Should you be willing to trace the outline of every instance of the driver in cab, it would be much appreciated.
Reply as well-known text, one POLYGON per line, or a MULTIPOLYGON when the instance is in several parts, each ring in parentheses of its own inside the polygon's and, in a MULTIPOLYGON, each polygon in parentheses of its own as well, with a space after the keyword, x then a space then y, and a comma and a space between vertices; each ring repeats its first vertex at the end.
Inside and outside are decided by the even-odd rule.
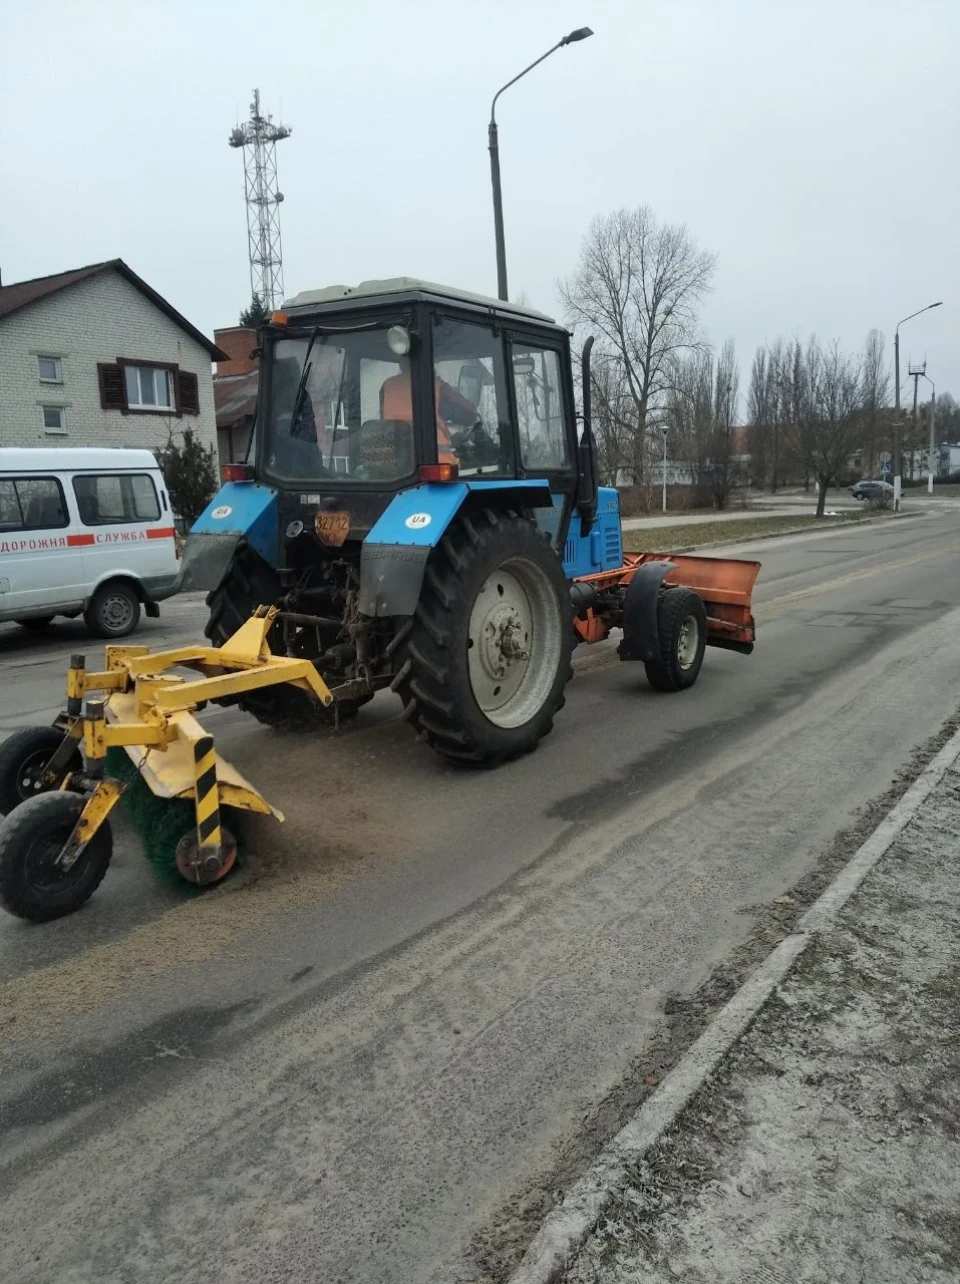
MULTIPOLYGON (((452 432, 452 428, 475 429, 480 423, 477 406, 438 376, 434 380, 438 462, 459 463, 459 456, 452 432)), ((380 410, 382 419, 412 423, 413 419, 411 378, 409 357, 400 357, 400 372, 384 381, 380 391, 380 410)))

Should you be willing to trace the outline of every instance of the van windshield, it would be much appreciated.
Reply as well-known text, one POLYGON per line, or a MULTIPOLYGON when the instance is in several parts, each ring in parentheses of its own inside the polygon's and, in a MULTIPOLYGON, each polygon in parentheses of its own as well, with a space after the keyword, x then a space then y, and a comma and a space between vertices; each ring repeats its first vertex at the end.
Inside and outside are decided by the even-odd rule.
POLYGON ((266 433, 265 453, 268 473, 282 481, 396 482, 414 473, 415 458, 409 357, 397 357, 387 345, 387 328, 325 334, 277 340, 272 349, 269 408, 258 430, 266 433))

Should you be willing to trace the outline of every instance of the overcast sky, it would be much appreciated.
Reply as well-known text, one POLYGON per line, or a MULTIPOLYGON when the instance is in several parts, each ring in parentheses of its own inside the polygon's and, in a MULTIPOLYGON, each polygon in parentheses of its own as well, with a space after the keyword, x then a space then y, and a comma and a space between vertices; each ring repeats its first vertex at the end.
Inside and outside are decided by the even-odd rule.
POLYGON ((408 274, 490 293, 497 289, 485 130, 492 93, 570 29, 588 23, 596 36, 556 53, 500 99, 499 111, 510 290, 556 315, 556 279, 573 269, 584 230, 595 213, 648 202, 661 219, 683 222, 720 263, 703 322, 715 343, 734 336, 745 382, 754 346, 779 334, 836 338, 852 349, 876 326, 891 343, 896 320, 938 298, 946 304, 902 330, 902 363, 925 356, 938 388, 960 396, 960 91, 960 3, 956 0, 359 0, 34 0, 1 3, 0 266, 5 283, 119 256, 203 330, 234 323, 250 294, 241 156, 226 145, 231 126, 246 118, 254 84, 267 109, 294 129, 279 149, 285 291, 408 274))

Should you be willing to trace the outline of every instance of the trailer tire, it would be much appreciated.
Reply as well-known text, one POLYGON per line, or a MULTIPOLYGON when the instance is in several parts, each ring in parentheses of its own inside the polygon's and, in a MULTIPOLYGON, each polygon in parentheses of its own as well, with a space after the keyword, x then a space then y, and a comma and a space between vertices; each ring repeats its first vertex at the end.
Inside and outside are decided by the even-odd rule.
POLYGON ((78 743, 62 775, 45 787, 38 786, 37 777, 64 739, 64 732, 48 724, 26 728, 13 734, 0 745, 0 815, 6 815, 40 792, 47 792, 58 789, 67 774, 82 769, 82 759, 78 743))
MULTIPOLYGON (((219 586, 209 593, 206 600, 210 613, 204 632, 213 645, 221 646, 247 621, 258 606, 274 604, 281 590, 275 572, 247 544, 240 544, 219 586)), ((239 707, 265 725, 281 730, 308 731, 335 726, 338 722, 355 718, 360 706, 373 696, 336 702, 327 708, 305 692, 288 685, 280 685, 248 693, 236 700, 239 707)), ((279 627, 275 625, 268 640, 279 650, 281 644, 279 627)))
POLYGON ((658 660, 645 662, 645 673, 650 684, 656 691, 675 692, 694 686, 701 669, 706 645, 707 629, 706 609, 703 600, 694 590, 683 587, 671 587, 661 592, 657 605, 657 635, 659 655, 658 660))
POLYGON ((564 704, 564 688, 572 675, 573 625, 569 590, 559 557, 533 521, 517 513, 484 509, 461 514, 431 553, 425 571, 420 599, 400 651, 397 674, 392 685, 404 702, 404 716, 437 753, 452 759, 496 763, 533 750, 552 727, 554 716, 564 704))
POLYGON ((85 805, 84 796, 67 792, 41 793, 26 801, 0 824, 0 906, 19 918, 35 922, 49 921, 73 912, 90 898, 104 877, 112 856, 112 838, 108 821, 103 822, 70 870, 59 874, 52 865, 53 858, 68 839, 85 805))

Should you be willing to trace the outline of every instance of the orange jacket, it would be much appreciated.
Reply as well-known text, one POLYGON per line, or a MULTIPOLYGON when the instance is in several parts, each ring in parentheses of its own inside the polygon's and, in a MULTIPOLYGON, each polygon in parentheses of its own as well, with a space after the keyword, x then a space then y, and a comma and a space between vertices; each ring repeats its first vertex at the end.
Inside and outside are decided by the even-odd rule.
MULTIPOLYGON (((412 402, 412 385, 409 373, 401 373, 386 380, 381 387, 381 418, 388 420, 396 420, 412 423, 413 417, 412 402)), ((440 413, 441 391, 445 389, 449 394, 454 391, 438 377, 434 379, 435 389, 435 407, 437 430, 438 458, 440 462, 457 462, 457 457, 451 448, 452 444, 450 430, 440 413)))

